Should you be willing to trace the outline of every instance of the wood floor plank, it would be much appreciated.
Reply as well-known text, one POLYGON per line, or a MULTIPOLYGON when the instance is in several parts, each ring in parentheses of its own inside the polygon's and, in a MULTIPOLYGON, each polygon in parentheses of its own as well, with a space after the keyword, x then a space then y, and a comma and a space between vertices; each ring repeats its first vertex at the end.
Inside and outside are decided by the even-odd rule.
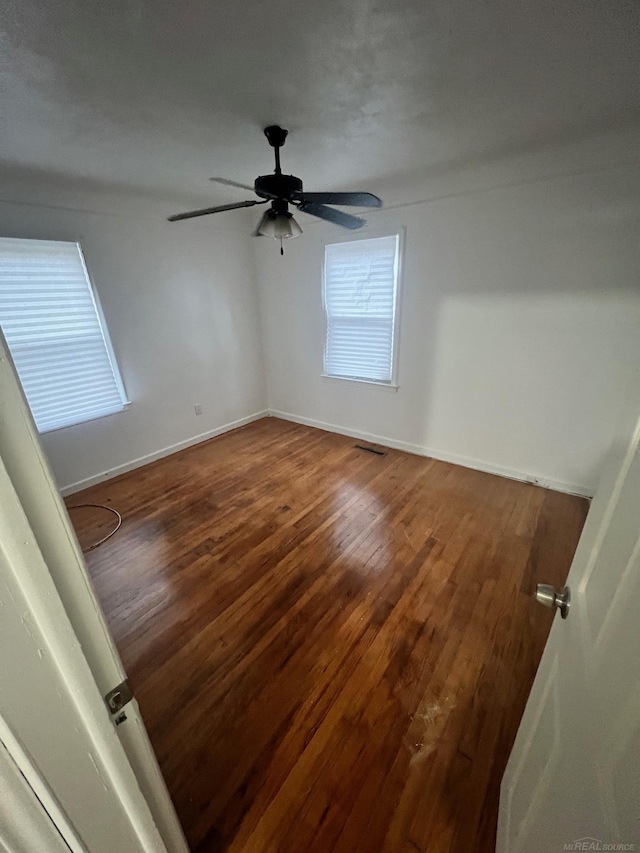
MULTIPOLYGON (((500 780, 553 617, 530 597, 537 581, 563 585, 588 508, 583 499, 397 451, 379 457, 355 448, 355 440, 269 417, 72 496, 67 504, 96 503, 114 507, 124 516, 121 530, 87 557, 90 572, 143 713, 149 733, 192 850, 196 853, 417 853, 485 853, 494 847, 500 780)), ((71 510, 71 516, 84 546, 105 534, 108 514, 103 511, 71 510)))

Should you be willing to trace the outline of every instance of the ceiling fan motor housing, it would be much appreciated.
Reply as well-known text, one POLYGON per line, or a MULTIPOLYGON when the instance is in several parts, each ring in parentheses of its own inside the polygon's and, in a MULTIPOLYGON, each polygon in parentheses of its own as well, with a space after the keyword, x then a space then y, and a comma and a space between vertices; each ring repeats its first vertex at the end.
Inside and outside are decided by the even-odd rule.
POLYGON ((294 194, 302 191, 303 185, 300 179, 292 175, 272 174, 260 176, 255 180, 254 189, 256 194, 261 197, 266 199, 277 198, 292 200, 294 194))

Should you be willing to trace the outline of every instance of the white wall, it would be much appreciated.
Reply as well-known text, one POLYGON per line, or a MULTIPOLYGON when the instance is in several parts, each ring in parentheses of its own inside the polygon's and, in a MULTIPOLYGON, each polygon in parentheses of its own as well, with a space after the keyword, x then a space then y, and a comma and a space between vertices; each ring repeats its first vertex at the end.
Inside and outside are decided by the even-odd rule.
POLYGON ((266 409, 265 383, 250 240, 242 223, 224 231, 210 219, 170 225, 159 212, 114 214, 52 207, 42 204, 0 203, 0 236, 80 241, 99 296, 131 406, 127 411, 44 435, 42 439, 59 485, 64 488, 128 466, 134 461, 183 444, 266 409), (195 416, 195 403, 202 403, 203 415, 195 416))
POLYGON ((640 360, 640 169, 624 166, 586 175, 575 175, 460 195, 431 202, 368 214, 372 233, 406 227, 398 392, 365 384, 322 378, 324 322, 321 300, 321 268, 324 244, 339 234, 334 228, 304 218, 305 235, 287 245, 284 259, 269 240, 255 240, 271 409, 302 421, 326 425, 437 457, 592 495, 630 376, 640 360))
POLYGON ((204 436, 270 408, 274 412, 470 465, 579 492, 593 492, 629 376, 640 361, 640 169, 622 165, 599 171, 484 190, 474 187, 448 198, 368 214, 372 233, 406 227, 398 390, 321 378, 324 328, 320 291, 323 245, 344 233, 301 215, 305 235, 289 244, 283 259, 274 240, 248 238, 252 222, 238 214, 171 225, 164 220, 165 207, 102 195, 102 211, 76 188, 49 190, 28 187, 34 203, 0 202, 0 235, 81 241, 96 284, 132 406, 129 411, 43 436, 44 445, 61 487, 87 481, 204 436), (194 415, 194 403, 203 404, 203 416, 194 415))

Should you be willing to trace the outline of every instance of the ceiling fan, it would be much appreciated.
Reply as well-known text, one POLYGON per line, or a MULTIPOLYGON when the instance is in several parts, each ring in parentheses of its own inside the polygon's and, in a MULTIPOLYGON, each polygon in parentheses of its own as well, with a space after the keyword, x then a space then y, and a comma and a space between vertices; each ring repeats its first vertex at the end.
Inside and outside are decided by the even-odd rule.
POLYGON ((281 254, 283 254, 282 240, 299 236, 302 230, 290 211, 289 206, 348 229, 357 229, 367 224, 364 219, 328 206, 333 205, 379 208, 382 204, 381 198, 366 192, 304 192, 302 182, 298 177, 282 174, 280 160, 280 148, 284 145, 288 131, 275 124, 264 129, 264 134, 275 152, 275 174, 258 176, 253 187, 215 176, 211 181, 252 191, 260 198, 180 213, 169 217, 170 222, 178 221, 235 209, 270 203, 255 232, 255 236, 271 236, 281 241, 281 254))

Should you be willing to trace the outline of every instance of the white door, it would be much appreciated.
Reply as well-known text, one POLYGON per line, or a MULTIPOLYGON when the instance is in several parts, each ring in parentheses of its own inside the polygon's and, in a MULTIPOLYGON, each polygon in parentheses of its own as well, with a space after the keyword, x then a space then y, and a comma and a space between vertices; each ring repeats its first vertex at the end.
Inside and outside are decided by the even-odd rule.
POLYGON ((635 414, 623 424, 609 463, 592 504, 567 581, 571 594, 571 606, 566 621, 557 613, 502 783, 497 850, 501 853, 551 853, 568 850, 640 850, 640 421, 637 414, 638 394, 635 414))
MULTIPOLYGON (((4 338, 0 331, 0 455, 48 570, 102 697, 126 680, 126 675, 94 592, 82 553, 39 440, 37 431, 24 397, 4 338)), ((116 727, 112 720, 114 732, 126 755, 169 853, 188 853, 186 842, 151 746, 135 698, 125 706, 126 720, 116 727)))

